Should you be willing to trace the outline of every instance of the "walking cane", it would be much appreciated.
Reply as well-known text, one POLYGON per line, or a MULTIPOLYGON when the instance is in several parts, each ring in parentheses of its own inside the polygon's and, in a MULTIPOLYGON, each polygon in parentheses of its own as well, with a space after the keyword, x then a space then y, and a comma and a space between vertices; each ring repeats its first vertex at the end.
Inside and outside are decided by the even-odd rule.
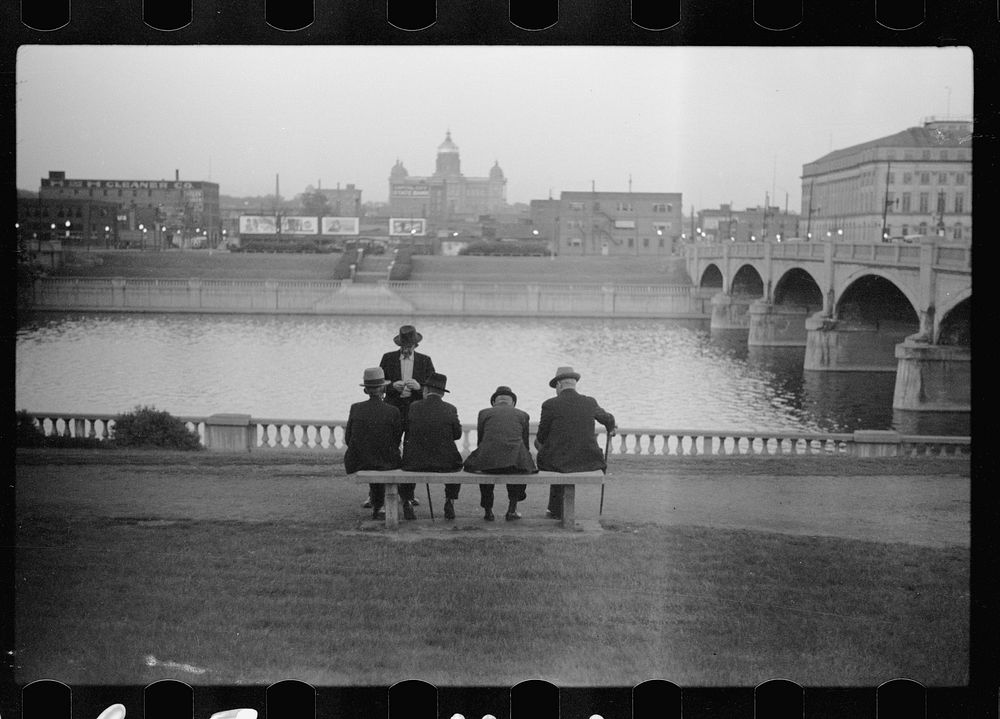
POLYGON ((434 521, 433 504, 432 506, 431 494, 429 488, 429 482, 425 486, 427 490, 428 504, 429 511, 432 521, 434 521))
MULTIPOLYGON (((610 442, 614 429, 614 428, 606 431, 606 441, 604 455, 604 460, 606 466, 609 452, 610 442)), ((599 516, 602 514, 603 510, 604 493, 605 487, 602 481, 599 511, 599 516)), ((606 473, 606 467, 605 469, 605 475, 606 473)))

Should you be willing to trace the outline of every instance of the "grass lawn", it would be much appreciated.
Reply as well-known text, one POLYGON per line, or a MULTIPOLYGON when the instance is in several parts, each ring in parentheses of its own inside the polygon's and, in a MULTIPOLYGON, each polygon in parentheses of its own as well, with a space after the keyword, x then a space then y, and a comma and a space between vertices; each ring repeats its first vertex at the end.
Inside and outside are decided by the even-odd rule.
POLYGON ((76 252, 69 255, 66 264, 53 274, 58 276, 190 279, 219 279, 332 280, 333 270, 341 254, 282 254, 230 253, 226 251, 192 250, 173 250, 161 252, 117 251, 95 251, 89 252, 76 252))
MULTIPOLYGON (((340 458, 312 453, 280 456, 37 451, 18 453, 16 621, 19 683, 48 676, 72 684, 143 684, 170 676, 194 684, 264 684, 291 677, 319 685, 386 685, 408 677, 444 685, 512 685, 527 678, 543 678, 562 686, 630 686, 645 678, 666 678, 681 685, 749 685, 778 676, 809 685, 872 686, 900 675, 937 687, 967 682, 969 549, 962 532, 935 534, 932 527, 968 522, 968 466, 961 460, 920 463, 765 460, 751 473, 736 465, 699 460, 667 464, 653 458, 621 458, 617 484, 608 487, 601 532, 426 531, 390 537, 364 520, 363 488, 344 482, 340 458), (807 525, 812 507, 855 524, 843 531, 817 515, 813 534, 801 526, 778 531, 791 514, 807 525), (908 542, 891 533, 895 512, 912 531, 908 542), (859 503, 834 498, 847 490, 865 495, 859 503)), ((465 486, 457 507, 461 520, 478 521, 478 491, 465 486)), ((525 522, 543 523, 544 488, 529 488, 525 522)), ((596 497, 580 491, 579 516, 597 518, 596 497)), ((420 525, 430 526, 421 488, 420 525)), ((443 489, 431 487, 438 508, 443 489)))
MULTIPOLYGON (((297 254, 231 253, 224 251, 197 250, 153 252, 95 251, 68 253, 66 264, 53 274, 60 276, 88 277, 310 280, 330 280, 341 254, 297 254)), ((598 257, 559 257, 555 258, 415 256, 410 281, 452 282, 457 281, 512 282, 562 282, 636 284, 691 284, 682 258, 598 257)))

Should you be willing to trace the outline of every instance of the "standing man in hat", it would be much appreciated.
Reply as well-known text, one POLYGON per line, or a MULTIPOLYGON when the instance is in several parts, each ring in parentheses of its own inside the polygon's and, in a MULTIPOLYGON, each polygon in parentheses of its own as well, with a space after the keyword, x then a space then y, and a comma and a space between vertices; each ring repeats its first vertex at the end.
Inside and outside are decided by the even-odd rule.
MULTIPOLYGON (((517 396, 508 386, 498 386, 490 399, 491 407, 479 411, 477 425, 477 448, 470 453, 465 462, 464 469, 469 472, 492 474, 521 474, 538 472, 530 452, 529 435, 529 415, 516 407, 517 396)), ((516 511, 517 503, 526 499, 525 484, 506 484, 509 504, 505 517, 507 521, 520 519, 521 515, 516 511)), ((485 512, 484 517, 485 521, 493 521, 494 484, 480 484, 481 506, 485 512)))
MULTIPOLYGON (((606 470, 606 461, 596 439, 593 422, 599 422, 611 433, 615 427, 615 419, 612 415, 600 407, 595 399, 578 393, 575 387, 581 376, 570 367, 559 367, 554 378, 548 384, 557 390, 557 396, 543 402, 536 440, 538 469, 547 471, 568 472, 606 470)), ((562 509, 563 486, 551 485, 547 516, 561 520, 562 509)))
MULTIPOLYGON (((424 398, 411 403, 409 410, 409 421, 405 434, 402 457, 402 470, 433 472, 449 472, 461 470, 463 461, 454 442, 462 437, 462 427, 455 407, 442 399, 446 389, 447 378, 444 374, 432 373, 423 382, 424 398)), ((445 484, 445 519, 455 518, 453 503, 459 496, 460 484, 445 484)), ((413 519, 412 499, 415 485, 400 485, 400 495, 404 501, 404 518, 413 519)))
MULTIPOLYGON (((380 365, 388 382, 386 389, 385 401, 400 410, 404 432, 406 431, 409 405, 423 398, 423 382, 435 370, 430 356, 415 351, 423 336, 411 325, 402 325, 393 340, 400 349, 385 353, 380 361, 380 365)), ((372 505, 373 499, 370 495, 363 505, 366 509, 372 505)), ((411 500, 414 505, 418 505, 419 501, 414 495, 411 500)))
POLYGON ((408 416, 408 409, 412 403, 423 398, 423 385, 427 377, 435 372, 433 362, 429 356, 415 351, 423 336, 411 325, 402 325, 393 341, 400 349, 383 354, 380 364, 389 383, 386 389, 386 401, 400 410, 405 432, 408 416))
MULTIPOLYGON (((384 470, 397 469, 402 465, 399 447, 402 434, 402 422, 399 410, 383 401, 387 382, 380 367, 364 369, 363 384, 364 392, 369 396, 368 400, 351 405, 343 439, 347 447, 344 456, 345 470, 349 475, 361 470, 384 470)), ((383 511, 385 484, 369 484, 370 494, 373 510, 373 518, 378 518, 383 511)))

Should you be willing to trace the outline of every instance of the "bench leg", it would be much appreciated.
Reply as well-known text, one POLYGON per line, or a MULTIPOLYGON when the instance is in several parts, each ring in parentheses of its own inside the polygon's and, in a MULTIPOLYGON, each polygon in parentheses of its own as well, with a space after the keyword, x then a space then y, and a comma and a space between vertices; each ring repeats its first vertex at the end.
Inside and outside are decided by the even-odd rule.
POLYGON ((385 486, 385 493, 384 504, 386 520, 386 529, 393 530, 397 530, 399 521, 398 502, 398 485, 394 483, 387 483, 385 486))
POLYGON ((573 529, 575 525, 575 485, 570 484, 568 485, 563 485, 563 501, 561 527, 573 529))

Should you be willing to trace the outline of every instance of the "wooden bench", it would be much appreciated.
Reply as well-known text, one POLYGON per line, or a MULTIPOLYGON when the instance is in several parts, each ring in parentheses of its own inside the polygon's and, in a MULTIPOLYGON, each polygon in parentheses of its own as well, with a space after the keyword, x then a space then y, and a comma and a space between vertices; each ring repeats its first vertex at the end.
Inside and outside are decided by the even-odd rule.
POLYGON ((567 473, 541 471, 531 474, 483 474, 460 471, 441 473, 398 470, 362 470, 348 476, 359 484, 385 484, 385 503, 386 529, 398 529, 399 520, 398 505, 398 485, 407 483, 424 484, 491 484, 560 485, 564 487, 561 527, 573 529, 575 520, 575 486, 579 484, 600 485, 606 481, 606 474, 601 470, 567 473))

